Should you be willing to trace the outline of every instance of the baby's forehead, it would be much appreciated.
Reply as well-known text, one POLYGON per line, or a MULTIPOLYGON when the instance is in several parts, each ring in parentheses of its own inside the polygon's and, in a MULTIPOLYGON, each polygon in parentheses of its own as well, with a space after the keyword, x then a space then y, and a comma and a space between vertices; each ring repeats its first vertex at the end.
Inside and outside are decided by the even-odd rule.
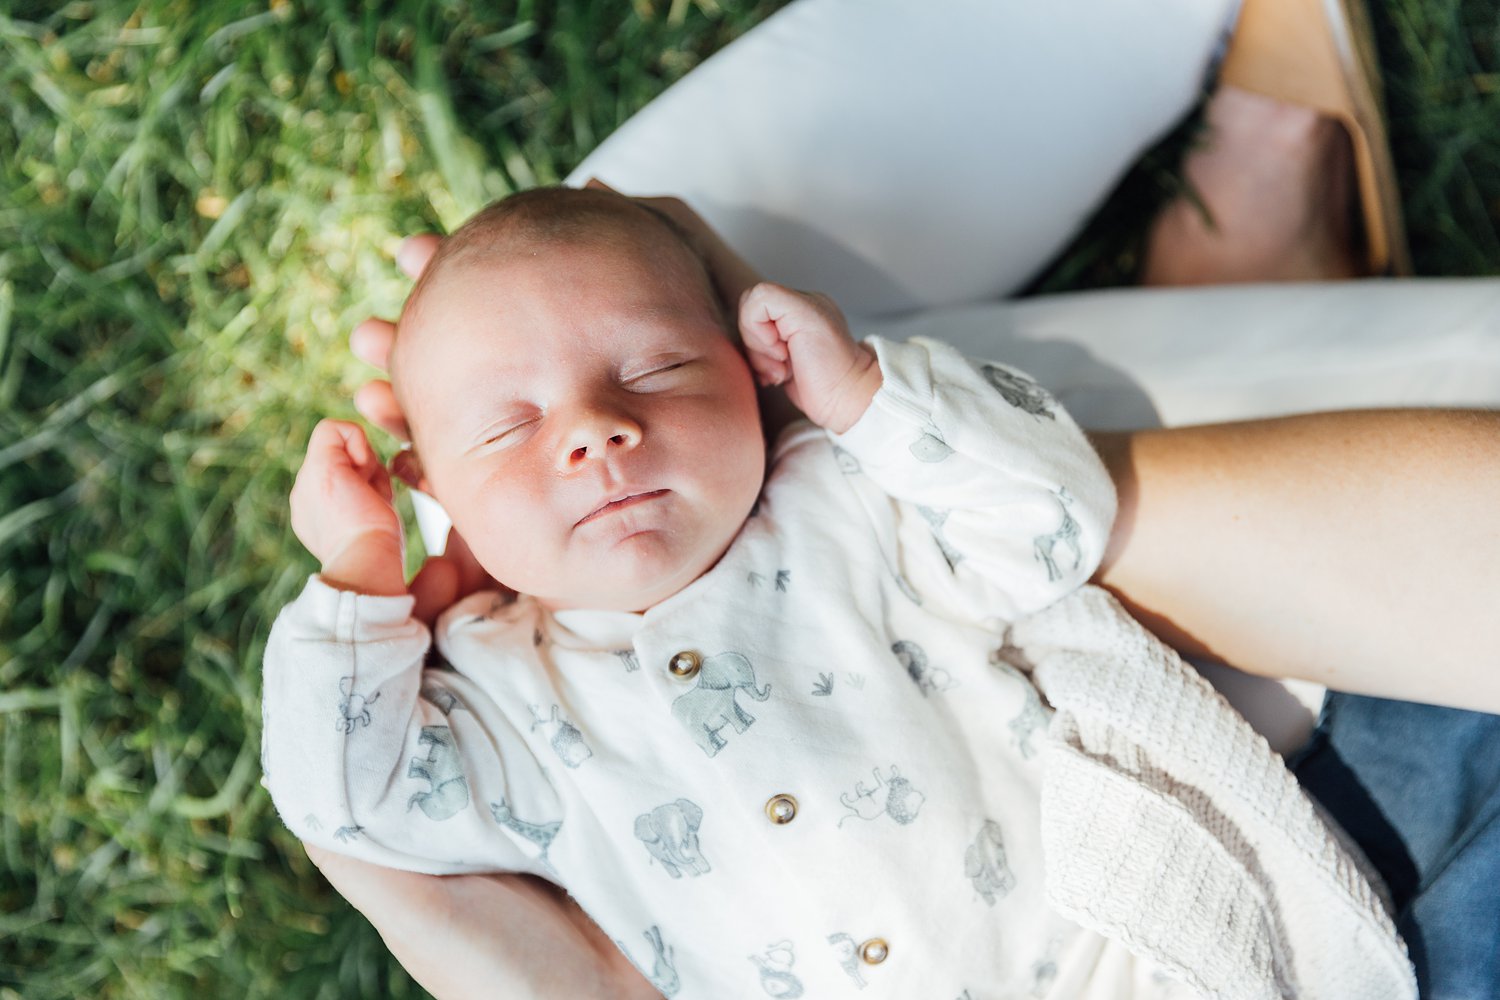
POLYGON ((637 260, 602 294, 581 288, 595 264, 610 266, 589 258, 589 246, 549 246, 545 261, 529 261, 525 250, 499 255, 484 254, 452 261, 424 288, 423 301, 404 313, 391 360, 391 377, 401 402, 421 402, 455 378, 471 374, 476 343, 501 339, 514 364, 488 369, 497 383, 507 370, 525 371, 543 358, 550 369, 574 370, 589 356, 626 351, 669 351, 688 344, 711 324, 716 336, 724 335, 723 322, 711 290, 684 267, 665 281, 658 260, 637 260), (583 351, 552 349, 555 332, 563 326, 573 333, 568 345, 583 351), (563 278, 548 280, 554 268, 563 278))

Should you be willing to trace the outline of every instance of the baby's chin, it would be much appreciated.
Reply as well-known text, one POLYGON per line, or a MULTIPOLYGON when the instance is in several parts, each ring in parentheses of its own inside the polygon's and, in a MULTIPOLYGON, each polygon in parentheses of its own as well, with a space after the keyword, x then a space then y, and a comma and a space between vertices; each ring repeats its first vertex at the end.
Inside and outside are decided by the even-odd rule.
POLYGON ((706 553, 696 553, 687 558, 672 558, 673 553, 660 551, 664 546, 653 546, 648 538, 634 546, 645 551, 630 551, 632 539, 618 547, 612 558, 602 558, 570 578, 554 578, 531 594, 524 588, 516 588, 522 593, 528 593, 549 610, 582 609, 608 611, 642 612, 674 596, 712 569, 728 546, 728 541, 706 553))

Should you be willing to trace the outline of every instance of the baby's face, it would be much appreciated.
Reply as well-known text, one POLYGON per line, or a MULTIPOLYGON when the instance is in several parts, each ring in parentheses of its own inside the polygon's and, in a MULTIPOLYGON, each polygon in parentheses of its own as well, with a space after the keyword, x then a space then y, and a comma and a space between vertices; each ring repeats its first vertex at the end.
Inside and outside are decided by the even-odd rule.
POLYGON ((522 247, 500 257, 453 264, 425 289, 411 325, 404 318, 396 377, 421 462, 434 492, 482 566, 499 582, 554 607, 642 610, 677 592, 711 567, 735 537, 760 491, 766 462, 753 378, 742 356, 724 331, 701 274, 687 252, 555 243, 532 252, 522 247))

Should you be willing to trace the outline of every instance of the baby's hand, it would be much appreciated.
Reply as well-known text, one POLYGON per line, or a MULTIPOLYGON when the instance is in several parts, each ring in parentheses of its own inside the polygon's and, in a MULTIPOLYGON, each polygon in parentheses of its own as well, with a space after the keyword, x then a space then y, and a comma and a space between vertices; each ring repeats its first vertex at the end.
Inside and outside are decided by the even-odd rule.
POLYGON ((370 594, 405 594, 401 523, 395 511, 390 477, 357 424, 324 418, 315 428, 290 496, 292 527, 298 538, 323 565, 322 576, 331 585, 370 594))
POLYGON ((747 290, 740 300, 739 323, 749 362, 761 384, 773 385, 784 384, 789 398, 814 423, 834 433, 844 433, 863 415, 882 380, 877 359, 869 348, 855 342, 838 307, 822 294, 797 292, 765 281, 747 290))

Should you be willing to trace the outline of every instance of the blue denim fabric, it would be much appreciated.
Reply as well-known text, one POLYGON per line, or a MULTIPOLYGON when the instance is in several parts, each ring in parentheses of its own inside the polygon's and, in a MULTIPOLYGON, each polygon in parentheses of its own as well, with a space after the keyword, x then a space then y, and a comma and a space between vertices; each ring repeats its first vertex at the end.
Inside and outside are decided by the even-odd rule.
POLYGON ((1500 1000, 1500 716, 1330 692, 1309 742, 1287 761, 1306 790, 1325 807, 1361 847, 1388 883, 1396 909, 1397 925, 1411 952, 1423 1000, 1500 1000))

